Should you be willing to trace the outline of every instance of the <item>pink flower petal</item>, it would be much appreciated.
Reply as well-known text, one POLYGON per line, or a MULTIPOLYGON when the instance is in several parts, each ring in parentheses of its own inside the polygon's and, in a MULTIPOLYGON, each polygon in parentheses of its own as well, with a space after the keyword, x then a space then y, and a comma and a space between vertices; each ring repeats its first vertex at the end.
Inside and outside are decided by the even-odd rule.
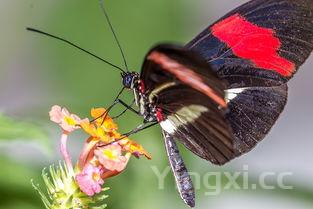
POLYGON ((80 174, 76 175, 76 180, 82 192, 83 192, 89 196, 92 196, 96 194, 101 192, 101 185, 105 182, 101 178, 103 171, 101 168, 93 166, 94 165, 88 164, 83 170, 80 174), (95 176, 99 176, 97 177, 95 179, 95 176))
POLYGON ((60 125, 62 129, 68 132, 71 132, 79 128, 78 126, 69 125, 66 121, 62 120, 62 122, 58 125, 60 125))
POLYGON ((104 167, 105 168, 108 170, 121 172, 122 171, 125 169, 128 161, 126 157, 122 156, 121 156, 115 161, 101 158, 100 162, 104 167))
POLYGON ((70 115, 69 111, 65 108, 63 106, 62 110, 62 114, 66 116, 70 116, 70 115))
POLYGON ((63 115, 61 111, 61 107, 57 105, 54 105, 51 109, 49 113, 50 119, 52 121, 56 123, 60 123, 62 121, 63 115))
POLYGON ((115 144, 109 145, 105 147, 98 148, 98 149, 94 151, 95 156, 97 157, 101 165, 106 169, 112 171, 116 171, 120 172, 124 170, 125 169, 128 162, 129 158, 126 157, 122 155, 122 150, 121 146, 117 143, 115 144))
POLYGON ((68 110, 57 105, 56 105, 52 107, 50 113, 49 111, 50 119, 50 120, 60 125, 63 130, 67 132, 71 132, 75 130, 80 128, 78 125, 82 122, 89 120, 87 119, 81 120, 78 116, 74 114, 70 114, 68 110))
POLYGON ((76 121, 81 121, 81 120, 77 115, 73 114, 71 114, 70 117, 74 119, 76 121))

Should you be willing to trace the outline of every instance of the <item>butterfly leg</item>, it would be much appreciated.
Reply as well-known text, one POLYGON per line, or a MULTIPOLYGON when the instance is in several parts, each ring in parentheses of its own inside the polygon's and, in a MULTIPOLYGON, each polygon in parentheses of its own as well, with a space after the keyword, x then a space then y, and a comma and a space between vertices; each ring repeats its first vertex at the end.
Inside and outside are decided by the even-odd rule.
POLYGON ((134 99, 132 102, 132 103, 126 106, 123 105, 125 108, 122 112, 117 115, 111 118, 114 119, 119 118, 121 116, 134 105, 135 101, 134 99))
POLYGON ((141 124, 131 131, 127 133, 124 134, 123 133, 121 138, 115 140, 115 141, 100 145, 98 146, 101 147, 102 147, 110 145, 124 139, 125 138, 131 135, 139 132, 140 131, 144 130, 153 126, 159 123, 155 122, 150 124, 146 123, 141 124))
POLYGON ((121 113, 116 116, 115 116, 111 118, 115 119, 121 116, 128 110, 129 110, 137 115, 140 115, 139 111, 136 110, 132 108, 133 105, 135 101, 134 101, 129 105, 123 101, 119 99, 116 99, 112 105, 110 106, 109 107, 104 113, 97 118, 93 119, 96 120, 103 117, 103 123, 106 117, 114 106, 118 104, 120 104, 126 108, 126 109, 121 112, 121 113))
POLYGON ((179 152, 178 148, 174 139, 171 135, 164 131, 163 132, 164 139, 165 141, 165 145, 170 165, 174 175, 176 182, 177 187, 181 197, 186 204, 192 208, 196 207, 195 206, 195 193, 192 181, 190 176, 188 173, 187 169, 179 152))
MULTIPOLYGON (((132 106, 135 102, 135 100, 133 100, 133 102, 129 105, 123 101, 119 99, 118 98, 115 102, 117 103, 115 104, 120 104, 126 108, 122 113, 123 114, 128 110, 129 110, 134 113, 138 115, 140 115, 139 111, 136 110, 132 108, 132 106)), ((118 116, 119 118, 119 115, 118 116)))
MULTIPOLYGON (((126 106, 126 110, 124 110, 121 114, 121 115, 125 113, 127 110, 131 110, 133 112, 138 115, 139 113, 140 112, 132 108, 132 106, 135 102, 135 100, 129 105, 120 99, 119 98, 120 96, 123 92, 125 88, 124 86, 119 92, 114 101, 113 104, 109 107, 107 112, 109 112, 115 105, 120 104, 124 106, 125 108, 126 106)), ((120 116, 119 114, 118 117, 120 116)))
POLYGON ((124 134, 123 135, 123 136, 127 136, 126 137, 139 132, 151 127, 157 125, 158 123, 159 122, 155 122, 148 124, 150 123, 145 122, 141 124, 131 131, 124 134))

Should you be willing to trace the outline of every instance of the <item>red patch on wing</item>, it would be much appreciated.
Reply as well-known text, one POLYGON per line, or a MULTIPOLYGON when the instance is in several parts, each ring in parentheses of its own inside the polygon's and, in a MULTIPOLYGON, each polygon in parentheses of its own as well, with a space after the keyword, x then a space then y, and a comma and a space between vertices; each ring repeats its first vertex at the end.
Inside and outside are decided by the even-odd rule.
POLYGON ((275 35, 274 30, 266 28, 260 27, 248 21, 243 17, 239 14, 235 14, 214 25, 211 29, 213 35, 228 45, 236 56, 252 61, 256 67, 261 68, 268 70, 273 70, 282 75, 288 77, 292 75, 295 70, 295 64, 280 56, 277 51, 281 48, 281 43, 279 39, 275 35))
POLYGON ((148 57, 148 59, 158 64, 165 70, 176 76, 176 78, 193 88, 203 93, 209 97, 215 102, 221 106, 226 107, 227 105, 224 99, 219 96, 213 89, 204 82, 200 75, 199 75, 192 70, 174 60, 164 54, 154 51, 148 57))

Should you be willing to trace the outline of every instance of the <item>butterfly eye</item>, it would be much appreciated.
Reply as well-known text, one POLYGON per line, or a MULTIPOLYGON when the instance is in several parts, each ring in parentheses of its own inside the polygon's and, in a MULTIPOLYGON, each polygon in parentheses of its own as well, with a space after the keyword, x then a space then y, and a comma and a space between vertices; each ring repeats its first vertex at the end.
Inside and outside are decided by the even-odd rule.
POLYGON ((127 77, 126 80, 127 83, 131 83, 132 79, 132 77, 127 77))
POLYGON ((126 74, 123 78, 123 85, 127 88, 131 88, 132 83, 133 79, 133 75, 129 74, 126 74))

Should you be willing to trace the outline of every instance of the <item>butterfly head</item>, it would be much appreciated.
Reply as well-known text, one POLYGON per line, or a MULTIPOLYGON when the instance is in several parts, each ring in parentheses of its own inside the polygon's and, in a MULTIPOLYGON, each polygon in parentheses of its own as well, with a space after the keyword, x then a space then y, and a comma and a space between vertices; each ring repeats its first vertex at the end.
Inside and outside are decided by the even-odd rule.
POLYGON ((126 72, 121 74, 122 78, 122 82, 124 87, 128 89, 133 89, 136 83, 137 81, 138 83, 139 78, 139 74, 136 72, 126 72))

